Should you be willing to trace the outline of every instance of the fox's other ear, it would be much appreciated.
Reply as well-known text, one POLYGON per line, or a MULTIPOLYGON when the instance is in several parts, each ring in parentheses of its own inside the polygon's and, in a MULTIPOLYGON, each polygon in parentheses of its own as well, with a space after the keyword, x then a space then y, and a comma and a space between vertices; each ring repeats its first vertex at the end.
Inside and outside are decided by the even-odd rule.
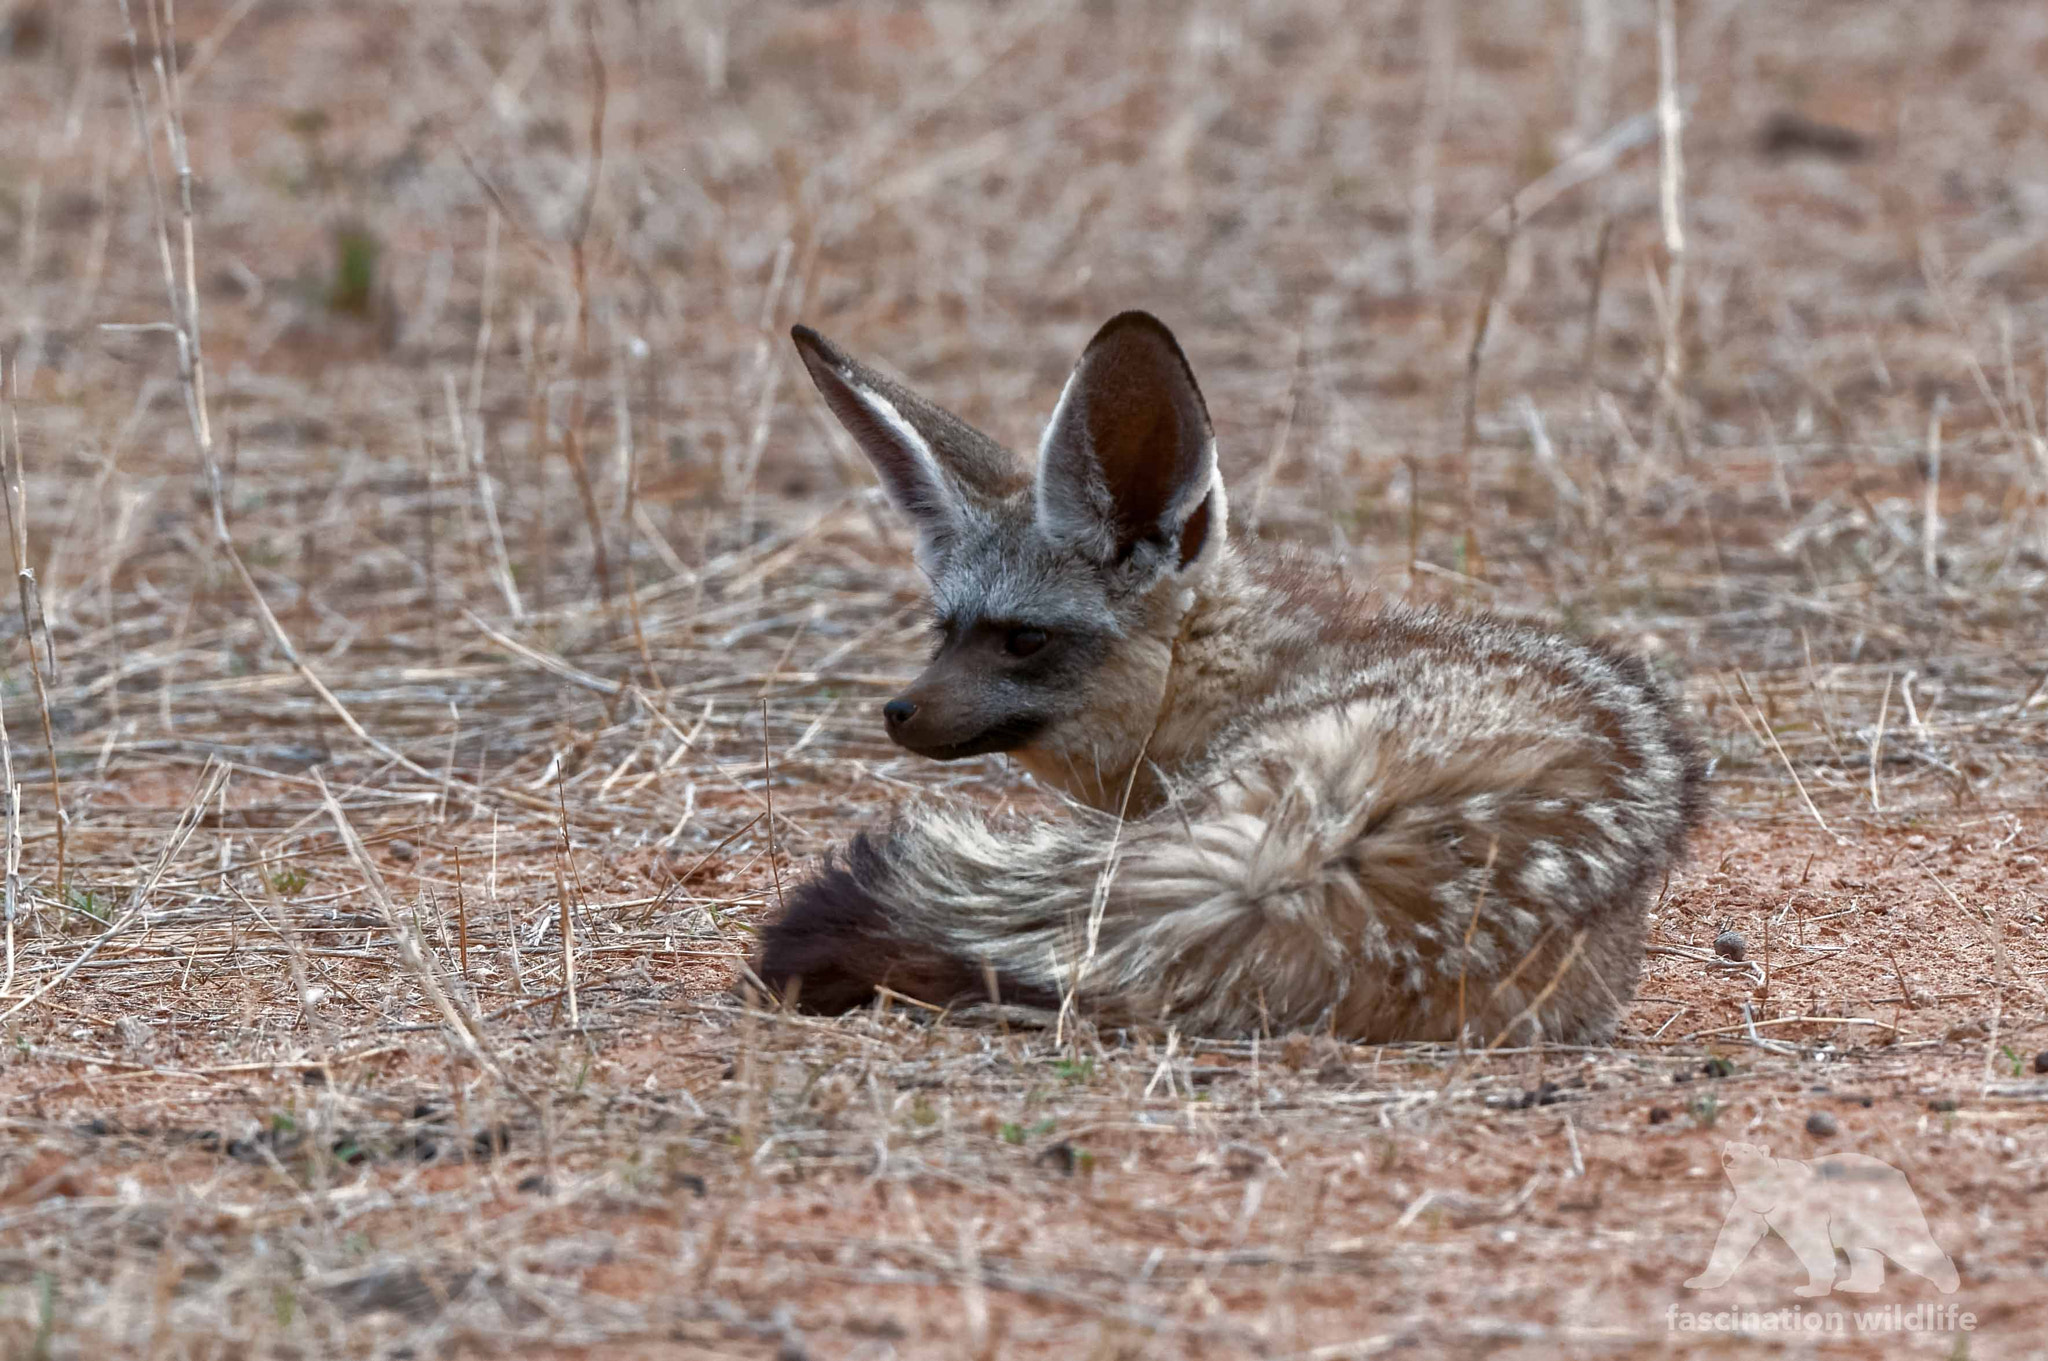
POLYGON ((1225 499, 1217 472, 1214 433, 1190 367, 1170 331, 1150 314, 1132 311, 1115 316, 1092 338, 1068 382, 1041 442, 1036 496, 1039 521, 1048 533, 1107 566, 1148 558, 1140 567, 1186 568, 1224 540, 1225 499))
POLYGON ((808 372, 833 413, 870 459, 892 503, 911 519, 918 534, 921 561, 941 552, 958 531, 964 492, 997 498, 1024 485, 1025 472, 1011 453, 961 419, 853 359, 812 329, 798 324, 790 333, 808 372))

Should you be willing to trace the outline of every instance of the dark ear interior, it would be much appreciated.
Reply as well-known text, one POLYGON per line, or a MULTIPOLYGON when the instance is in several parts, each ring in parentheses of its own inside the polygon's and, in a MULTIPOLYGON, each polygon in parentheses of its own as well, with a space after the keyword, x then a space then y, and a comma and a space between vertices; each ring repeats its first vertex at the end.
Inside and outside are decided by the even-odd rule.
POLYGON ((1041 446, 1039 509, 1049 528, 1093 549, 1109 562, 1121 562, 1146 543, 1177 550, 1183 566, 1197 554, 1208 532, 1207 501, 1215 466, 1213 431, 1200 392, 1183 353, 1167 328, 1150 314, 1129 311, 1111 320, 1094 337, 1077 365, 1041 446))

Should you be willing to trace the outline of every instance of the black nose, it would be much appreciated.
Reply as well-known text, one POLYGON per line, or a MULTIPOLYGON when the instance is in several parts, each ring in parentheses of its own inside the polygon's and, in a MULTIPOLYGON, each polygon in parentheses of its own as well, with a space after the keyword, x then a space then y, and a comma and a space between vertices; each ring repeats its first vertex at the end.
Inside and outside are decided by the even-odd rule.
POLYGON ((883 707, 883 714, 886 722, 891 728, 898 727, 910 720, 917 711, 917 706, 914 702, 898 697, 886 703, 883 707))

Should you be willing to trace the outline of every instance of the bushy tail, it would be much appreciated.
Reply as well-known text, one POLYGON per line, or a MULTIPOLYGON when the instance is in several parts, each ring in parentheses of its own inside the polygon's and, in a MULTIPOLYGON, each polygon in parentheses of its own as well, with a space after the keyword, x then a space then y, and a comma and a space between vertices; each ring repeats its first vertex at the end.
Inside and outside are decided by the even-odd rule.
POLYGON ((861 836, 820 875, 801 886, 766 934, 758 968, 763 980, 807 1009, 838 1011, 864 1004, 878 985, 941 1004, 999 999, 1048 1006, 1069 993, 1091 1010, 1220 1034, 1329 1024, 1346 1035, 1379 1039, 1452 1037, 1467 1024, 1486 1030, 1521 1019, 1554 1038, 1598 1035, 1633 988, 1641 953, 1641 896, 1673 859, 1692 809, 1653 797, 1616 816, 1586 816, 1601 806, 1580 753, 1540 742, 1471 750, 1451 764, 1405 760, 1399 750, 1361 753, 1355 730, 1326 763, 1270 765, 1179 796, 1150 817, 1120 824, 1104 816, 999 831, 971 815, 912 809, 885 833, 861 836))
MULTIPOLYGON (((815 876, 792 891, 782 916, 766 928, 755 972, 773 989, 805 1010, 834 1014, 869 1003, 878 987, 942 1004, 994 1000, 1044 1006, 1057 1005, 1058 995, 1038 981, 1036 972, 1005 977, 992 958, 1013 934, 1004 922, 991 923, 983 940, 964 939, 957 931, 934 928, 930 913, 903 911, 897 904, 936 901, 918 896, 897 865, 930 861, 930 851, 906 856, 910 848, 930 840, 924 820, 906 814, 889 833, 859 835, 815 876)), ((1029 908, 1020 901, 1005 906, 1022 927, 1029 908)))

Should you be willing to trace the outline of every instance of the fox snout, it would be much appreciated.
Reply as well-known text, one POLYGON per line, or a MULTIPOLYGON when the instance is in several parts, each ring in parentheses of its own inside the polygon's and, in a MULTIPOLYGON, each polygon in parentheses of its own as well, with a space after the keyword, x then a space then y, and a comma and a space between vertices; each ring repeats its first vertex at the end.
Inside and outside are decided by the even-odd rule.
POLYGON ((881 706, 887 735, 899 746, 928 759, 949 760, 1013 750, 1028 743, 1043 728, 1043 721, 1031 715, 1029 706, 1021 706, 1002 679, 980 675, 956 657, 942 656, 900 694, 881 706))
POLYGON ((943 702, 916 698, 913 690, 882 705, 885 728, 892 741, 911 752, 931 759, 950 760, 1010 749, 1017 744, 1013 739, 992 740, 998 735, 976 715, 951 711, 943 702))

